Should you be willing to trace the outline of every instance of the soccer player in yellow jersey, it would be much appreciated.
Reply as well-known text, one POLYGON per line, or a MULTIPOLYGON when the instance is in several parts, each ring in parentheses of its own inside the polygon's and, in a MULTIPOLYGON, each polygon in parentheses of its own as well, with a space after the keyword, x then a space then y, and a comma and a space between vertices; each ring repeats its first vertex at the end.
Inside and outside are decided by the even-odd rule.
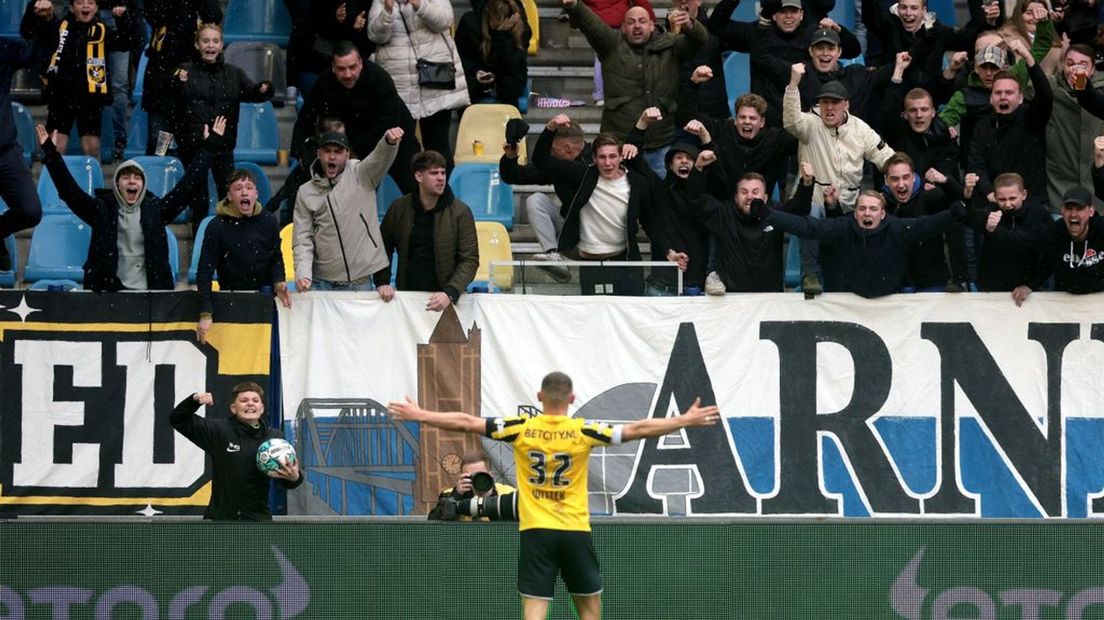
POLYGON ((587 464, 591 448, 651 437, 659 437, 684 427, 712 425, 720 419, 717 406, 701 406, 699 398, 682 416, 646 419, 623 425, 612 425, 568 417, 568 409, 575 399, 571 378, 562 372, 553 372, 544 377, 538 397, 543 407, 542 415, 481 418, 461 412, 437 412, 424 410, 408 397, 404 403, 390 402, 388 408, 393 418, 413 421, 444 429, 478 434, 513 444, 516 465, 520 538, 518 562, 518 590, 522 599, 524 620, 544 620, 553 595, 557 574, 561 574, 571 595, 580 620, 599 620, 601 613, 602 580, 596 553, 591 540, 587 490, 587 464))

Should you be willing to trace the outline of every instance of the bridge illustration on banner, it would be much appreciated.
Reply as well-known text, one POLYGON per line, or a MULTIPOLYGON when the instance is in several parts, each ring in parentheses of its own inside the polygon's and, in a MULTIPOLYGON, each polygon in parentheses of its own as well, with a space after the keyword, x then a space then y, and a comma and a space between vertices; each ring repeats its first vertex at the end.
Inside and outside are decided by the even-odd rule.
POLYGON ((410 514, 414 509, 414 486, 418 448, 417 429, 408 423, 396 422, 386 414, 386 406, 374 400, 363 398, 309 398, 301 401, 296 413, 294 427, 290 432, 312 495, 336 514, 410 514))

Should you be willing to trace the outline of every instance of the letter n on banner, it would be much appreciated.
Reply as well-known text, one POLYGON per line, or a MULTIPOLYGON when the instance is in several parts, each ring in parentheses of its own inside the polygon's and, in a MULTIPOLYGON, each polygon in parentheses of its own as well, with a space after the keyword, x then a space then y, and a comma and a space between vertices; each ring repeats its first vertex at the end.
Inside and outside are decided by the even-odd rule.
POLYGON ((205 346, 196 342, 194 328, 199 309, 197 294, 189 292, 93 294, 38 291, 0 292, 0 513, 35 514, 128 514, 155 511, 177 514, 199 514, 208 502, 210 491, 209 470, 204 453, 173 430, 168 417, 175 404, 193 392, 213 392, 216 404, 206 415, 226 415, 231 386, 244 380, 268 384, 271 337, 271 299, 264 295, 221 293, 215 296, 215 311, 219 319, 205 346))

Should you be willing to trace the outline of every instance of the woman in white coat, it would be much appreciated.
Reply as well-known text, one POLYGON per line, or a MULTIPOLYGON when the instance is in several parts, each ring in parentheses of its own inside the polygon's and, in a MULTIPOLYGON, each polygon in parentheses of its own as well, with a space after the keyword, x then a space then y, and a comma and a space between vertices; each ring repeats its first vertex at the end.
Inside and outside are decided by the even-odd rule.
POLYGON ((453 24, 453 10, 449 0, 374 0, 369 14, 368 33, 369 39, 377 44, 376 63, 392 76, 399 94, 420 126, 422 145, 425 150, 435 150, 445 155, 450 171, 453 164, 452 150, 449 140, 452 110, 469 105, 470 101, 463 69, 450 31, 453 24), (440 63, 452 63, 455 69, 455 85, 452 89, 435 88, 419 85, 417 59, 440 63))

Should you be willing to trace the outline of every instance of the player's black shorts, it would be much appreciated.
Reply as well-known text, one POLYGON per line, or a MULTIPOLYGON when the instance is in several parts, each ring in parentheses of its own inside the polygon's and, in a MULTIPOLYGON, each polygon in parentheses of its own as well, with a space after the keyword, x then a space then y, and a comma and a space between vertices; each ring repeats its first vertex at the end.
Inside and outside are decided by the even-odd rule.
POLYGON ((99 136, 101 132, 101 118, 103 106, 92 102, 85 98, 64 99, 59 97, 50 102, 48 106, 46 129, 51 132, 55 130, 64 135, 69 135, 75 120, 79 136, 99 136))
POLYGON ((528 529, 520 532, 518 564, 518 590, 521 595, 534 598, 553 599, 557 574, 561 574, 568 592, 573 595, 594 595, 602 592, 602 580, 598 560, 591 537, 590 532, 543 529, 528 529))

